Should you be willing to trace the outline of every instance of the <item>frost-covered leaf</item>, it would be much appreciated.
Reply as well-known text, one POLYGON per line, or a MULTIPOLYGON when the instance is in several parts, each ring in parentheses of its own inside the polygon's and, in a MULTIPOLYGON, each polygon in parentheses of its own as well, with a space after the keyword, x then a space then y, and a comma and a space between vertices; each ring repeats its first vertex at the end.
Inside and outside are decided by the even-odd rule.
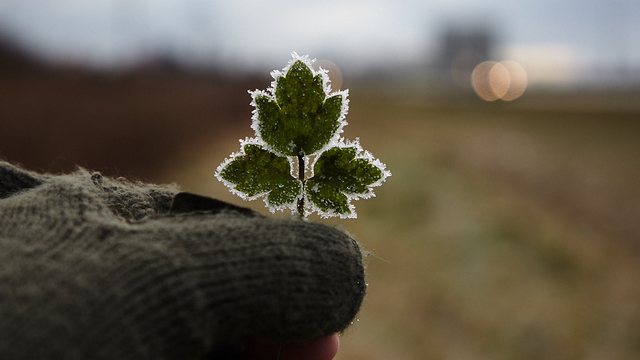
POLYGON ((242 197, 252 199, 262 196, 266 194, 267 205, 273 209, 291 206, 301 195, 302 182, 290 176, 290 164, 288 159, 275 154, 254 143, 245 143, 243 147, 243 152, 236 154, 226 163, 221 164, 217 176, 222 180, 235 192, 242 197))
POLYGON ((306 193, 307 197, 319 211, 320 215, 327 216, 338 215, 343 218, 356 216, 353 205, 349 203, 351 199, 364 198, 374 196, 371 188, 380 184, 390 173, 385 170, 385 166, 375 159, 367 152, 360 154, 362 150, 357 142, 351 144, 334 147, 323 152, 316 161, 314 167, 314 177, 306 181, 306 193))
POLYGON ((271 212, 288 208, 303 217, 314 211, 324 217, 336 216, 353 219, 356 215, 352 200, 374 196, 372 188, 381 184, 391 174, 381 162, 362 149, 358 141, 350 142, 340 138, 348 107, 348 91, 331 92, 327 70, 313 70, 313 60, 293 53, 291 62, 281 71, 271 72, 274 79, 271 87, 265 91, 257 90, 251 93, 254 109, 251 126, 256 132, 257 137, 241 141, 241 153, 235 153, 221 164, 216 171, 216 176, 236 194, 246 200, 252 200, 263 196, 271 212), (305 178, 310 159, 314 159, 312 178, 305 178), (291 164, 298 165, 297 178, 291 175, 291 164))
POLYGON ((294 52, 294 61, 285 69, 287 73, 274 72, 274 85, 268 92, 258 91, 252 93, 253 99, 252 103, 255 107, 253 127, 268 148, 282 155, 289 156, 310 155, 320 150, 336 139, 345 123, 344 119, 347 109, 347 91, 329 94, 328 77, 325 72, 313 70, 312 63, 305 57, 298 57, 294 52))

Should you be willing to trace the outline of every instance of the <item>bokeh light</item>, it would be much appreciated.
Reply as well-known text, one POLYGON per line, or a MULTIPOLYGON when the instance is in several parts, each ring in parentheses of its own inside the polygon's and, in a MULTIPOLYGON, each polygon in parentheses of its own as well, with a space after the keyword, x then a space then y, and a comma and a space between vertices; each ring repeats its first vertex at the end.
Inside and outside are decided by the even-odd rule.
POLYGON ((497 63, 494 61, 485 61, 476 66, 473 71, 471 76, 472 84, 474 90, 478 96, 484 100, 489 101, 494 101, 500 97, 496 95, 491 87, 491 81, 490 76, 491 70, 497 63))
POLYGON ((473 88, 477 95, 484 100, 489 101, 495 101, 499 99, 506 101, 511 101, 521 96, 524 92, 527 86, 527 77, 525 69, 520 65, 513 61, 504 61, 500 62, 492 61, 485 61, 476 66, 472 72, 471 79, 473 88))
POLYGON ((491 89, 497 98, 502 98, 506 94, 509 89, 510 85, 510 76, 509 72, 506 67, 499 63, 492 66, 489 72, 489 85, 491 89))
POLYGON ((328 71, 328 74, 332 91, 340 90, 343 81, 342 78, 342 74, 339 67, 333 62, 329 60, 324 59, 320 59, 313 63, 315 69, 317 70, 321 68, 328 71))
POLYGON ((527 74, 525 70, 520 64, 513 61, 504 61, 500 63, 507 70, 509 74, 510 82, 507 92, 503 95, 501 99, 506 101, 510 101, 515 99, 519 97, 523 94, 526 89, 528 83, 528 79, 527 74))

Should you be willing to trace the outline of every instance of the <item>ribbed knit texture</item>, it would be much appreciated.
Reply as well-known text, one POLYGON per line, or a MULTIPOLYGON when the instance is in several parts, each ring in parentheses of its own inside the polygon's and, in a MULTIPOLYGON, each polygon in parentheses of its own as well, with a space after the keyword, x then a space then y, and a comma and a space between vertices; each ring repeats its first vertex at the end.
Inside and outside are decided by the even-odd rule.
POLYGON ((189 195, 169 213, 177 189, 112 179, 83 170, 67 175, 42 175, 29 172, 0 161, 0 359, 201 359, 225 344, 239 344, 256 337, 280 340, 304 340, 328 335, 346 329, 359 309, 366 289, 361 249, 353 238, 330 226, 303 220, 270 218, 229 205, 207 211, 206 202, 194 205, 197 211, 188 212, 189 195))

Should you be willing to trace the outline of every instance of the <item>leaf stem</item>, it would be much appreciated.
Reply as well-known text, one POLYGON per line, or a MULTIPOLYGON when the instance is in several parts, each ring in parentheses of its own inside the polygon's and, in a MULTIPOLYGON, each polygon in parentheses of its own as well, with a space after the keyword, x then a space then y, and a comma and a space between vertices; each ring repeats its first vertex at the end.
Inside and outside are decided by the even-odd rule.
POLYGON ((298 199, 297 208, 298 215, 301 219, 305 217, 305 201, 304 203, 305 185, 306 182, 305 177, 305 156, 301 152, 298 156, 298 178, 302 183, 302 197, 298 199))

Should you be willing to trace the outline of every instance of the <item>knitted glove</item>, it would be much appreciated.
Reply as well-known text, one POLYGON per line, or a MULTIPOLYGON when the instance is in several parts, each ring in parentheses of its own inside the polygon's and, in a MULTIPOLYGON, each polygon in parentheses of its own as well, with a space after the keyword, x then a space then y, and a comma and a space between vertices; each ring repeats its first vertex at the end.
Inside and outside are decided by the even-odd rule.
POLYGON ((318 338, 344 330, 356 315, 366 291, 361 250, 355 240, 343 232, 327 225, 295 219, 276 219, 265 217, 249 209, 193 194, 179 193, 173 188, 116 180, 83 170, 67 175, 39 175, 0 161, 0 359, 179 359, 228 358, 241 356, 249 340, 254 338, 288 341, 318 338))

